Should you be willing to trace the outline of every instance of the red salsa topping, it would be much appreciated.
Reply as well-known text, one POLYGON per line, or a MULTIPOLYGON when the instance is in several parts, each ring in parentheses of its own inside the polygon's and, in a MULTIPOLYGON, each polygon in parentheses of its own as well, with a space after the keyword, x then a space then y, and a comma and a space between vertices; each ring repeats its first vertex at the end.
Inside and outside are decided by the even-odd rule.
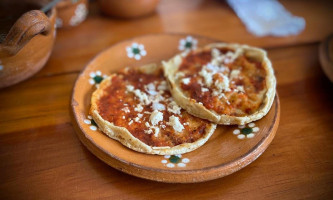
POLYGON ((140 102, 133 92, 129 92, 127 88, 129 85, 147 94, 146 87, 149 84, 154 84, 158 93, 158 86, 165 83, 162 71, 160 69, 157 73, 149 74, 141 72, 135 68, 124 70, 124 71, 112 77, 110 85, 104 89, 104 93, 98 102, 98 110, 102 118, 112 123, 116 126, 124 127, 135 137, 149 146, 167 146, 171 147, 185 143, 191 143, 196 141, 202 137, 209 122, 192 116, 182 109, 178 115, 168 111, 168 105, 170 102, 171 95, 169 91, 165 90, 161 94, 165 100, 160 100, 159 103, 164 105, 165 110, 160 110, 159 112, 163 113, 163 120, 156 125, 160 130, 156 138, 154 131, 151 133, 146 133, 150 128, 145 125, 147 121, 151 126, 150 116, 153 111, 151 103, 147 105, 142 105, 143 109, 139 112, 135 109, 140 102), (181 132, 176 132, 172 126, 168 125, 169 119, 172 115, 178 117, 180 122, 184 128, 181 132))
MULTIPOLYGON (((223 80, 219 74, 215 74, 212 76, 213 82, 211 86, 204 85, 204 79, 199 73, 203 68, 203 66, 209 64, 213 58, 211 50, 205 50, 200 52, 191 52, 186 56, 183 59, 178 72, 184 75, 178 80, 181 87, 186 94, 197 102, 201 102, 207 109, 213 110, 219 114, 224 114, 232 116, 243 116, 254 113, 261 106, 266 89, 266 72, 261 62, 247 57, 243 54, 241 54, 235 59, 232 62, 223 64, 224 72, 220 72, 228 78, 228 85, 230 90, 226 90, 216 95, 216 86, 214 86, 215 81, 219 79, 223 80), (233 70, 237 71, 239 75, 230 79, 233 70), (190 78, 189 84, 185 84, 182 80, 184 78, 190 78)), ((230 52, 235 53, 232 49, 220 48, 219 51, 222 56, 230 52)))

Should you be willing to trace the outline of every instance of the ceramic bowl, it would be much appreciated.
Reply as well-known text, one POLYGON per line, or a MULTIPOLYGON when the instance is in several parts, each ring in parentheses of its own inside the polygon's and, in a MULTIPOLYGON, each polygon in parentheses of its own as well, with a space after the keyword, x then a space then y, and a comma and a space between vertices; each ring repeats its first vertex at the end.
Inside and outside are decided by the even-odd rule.
POLYGON ((52 50, 56 33, 55 27, 56 15, 56 11, 54 8, 46 14, 38 10, 47 2, 43 1, 17 0, 1 0, 0 5, 0 16, 4 23, 1 27, 0 52, 0 88, 6 87, 27 79, 39 71, 44 66, 48 59, 52 50))
POLYGON ((327 77, 329 78, 332 83, 333 83, 333 34, 331 34, 320 44, 319 51, 319 58, 321 65, 322 68, 327 77))
POLYGON ((76 26, 83 22, 86 18, 88 14, 88 0, 63 0, 58 3, 56 7, 58 15, 56 22, 58 28, 67 28, 76 26))
POLYGON ((98 0, 98 3, 101 10, 104 14, 115 17, 124 18, 134 18, 143 16, 148 15, 154 12, 159 2, 159 0, 120 0, 122 1, 116 0, 98 0))

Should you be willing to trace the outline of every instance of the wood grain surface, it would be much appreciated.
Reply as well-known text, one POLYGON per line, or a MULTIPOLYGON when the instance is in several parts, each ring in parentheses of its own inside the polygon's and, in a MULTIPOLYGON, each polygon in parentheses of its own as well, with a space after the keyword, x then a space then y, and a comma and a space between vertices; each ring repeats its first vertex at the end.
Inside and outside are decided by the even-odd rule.
POLYGON ((333 86, 323 72, 320 66, 318 56, 318 48, 320 41, 333 31, 332 21, 333 15, 333 1, 281 1, 283 5, 294 14, 306 18, 306 30, 299 35, 281 38, 267 37, 258 38, 248 33, 237 17, 224 1, 212 0, 162 0, 155 15, 130 21, 108 18, 99 14, 95 3, 92 3, 89 18, 75 29, 59 30, 53 52, 48 63, 39 73, 28 80, 12 87, 0 90, 0 199, 158 199, 333 199, 333 86), (70 117, 70 97, 74 82, 79 72, 97 53, 111 45, 124 39, 145 34, 162 32, 182 32, 207 36, 230 42, 246 43, 266 48, 276 71, 278 84, 277 88, 281 103, 281 113, 280 124, 275 138, 263 155, 250 165, 236 173, 221 179, 197 184, 173 184, 159 183, 138 178, 125 174, 108 166, 93 155, 81 144, 74 132, 70 117))

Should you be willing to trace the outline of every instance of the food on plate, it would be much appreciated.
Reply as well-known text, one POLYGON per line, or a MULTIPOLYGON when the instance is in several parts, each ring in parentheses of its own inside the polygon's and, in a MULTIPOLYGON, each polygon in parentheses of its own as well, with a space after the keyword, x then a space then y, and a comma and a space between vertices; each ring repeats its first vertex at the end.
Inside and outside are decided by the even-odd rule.
POLYGON ((177 103, 189 113, 201 118, 206 119, 215 123, 227 125, 232 124, 237 124, 242 125, 260 119, 268 113, 275 97, 276 89, 276 81, 271 63, 264 50, 244 45, 220 43, 216 43, 204 47, 204 48, 191 51, 186 51, 173 57, 168 61, 163 63, 163 67, 164 73, 169 85, 172 96, 177 103))
POLYGON ((129 148, 139 152, 150 154, 169 155, 189 152, 199 147, 205 143, 214 132, 216 125, 208 121, 192 116, 179 106, 173 99, 168 89, 161 67, 153 64, 135 68, 126 68, 120 72, 112 75, 102 81, 98 88, 92 95, 90 112, 94 120, 105 134, 118 141, 129 148))

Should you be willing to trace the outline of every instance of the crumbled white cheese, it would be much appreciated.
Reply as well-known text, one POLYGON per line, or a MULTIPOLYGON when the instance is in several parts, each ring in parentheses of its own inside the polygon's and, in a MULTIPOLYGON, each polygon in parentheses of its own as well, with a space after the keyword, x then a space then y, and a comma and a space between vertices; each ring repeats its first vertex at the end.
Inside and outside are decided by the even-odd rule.
POLYGON ((137 118, 134 118, 135 123, 136 122, 140 122, 140 118, 139 117, 135 117, 137 118))
POLYGON ((224 65, 223 63, 217 62, 213 63, 211 62, 206 65, 203 66, 206 68, 206 69, 211 71, 213 75, 214 74, 219 73, 229 72, 229 68, 224 65))
POLYGON ((143 108, 141 104, 137 104, 137 106, 133 109, 138 112, 142 112, 143 108))
POLYGON ((241 85, 242 86, 237 86, 236 89, 238 91, 245 93, 244 87, 241 85))
MULTIPOLYGON (((155 127, 152 121, 153 126, 152 124, 151 126, 147 121, 145 124, 145 126, 149 129, 144 131, 146 134, 151 134, 153 131, 152 129, 154 129, 154 135, 156 137, 158 136, 160 129, 160 128, 156 126, 155 127)), ((162 119, 163 121, 163 117, 162 115, 162 119)))
POLYGON ((219 99, 223 99, 221 98, 225 99, 226 102, 229 106, 230 104, 230 103, 227 98, 225 94, 223 93, 218 93, 216 90, 216 93, 213 93, 213 96, 217 96, 219 99))
POLYGON ((182 80, 182 84, 183 82, 186 86, 187 85, 190 83, 191 78, 183 78, 182 80))
POLYGON ((208 87, 211 86, 211 85, 213 81, 213 73, 207 71, 205 67, 203 67, 201 71, 199 73, 200 76, 204 78, 204 81, 205 83, 208 87))
POLYGON ((223 65, 224 63, 227 64, 232 62, 237 58, 239 54, 234 53, 230 51, 229 51, 225 54, 221 54, 221 53, 218 49, 214 48, 211 50, 212 60, 210 62, 211 64, 223 67, 225 65, 223 65))
POLYGON ((163 120, 163 113, 162 113, 157 110, 156 110, 153 112, 152 113, 150 117, 150 120, 151 124, 155 126, 156 125, 161 121, 163 120))
POLYGON ((237 78, 239 78, 240 70, 235 69, 231 71, 230 76, 230 80, 237 78))
POLYGON ((203 86, 203 83, 201 79, 198 79, 197 82, 200 86, 203 86))
POLYGON ((169 122, 167 124, 173 127, 173 129, 177 132, 181 132, 184 128, 184 126, 180 123, 179 118, 173 115, 170 117, 169 118, 169 122))
POLYGON ((153 128, 154 130, 154 136, 157 137, 158 137, 158 136, 160 129, 157 127, 152 126, 150 129, 143 131, 147 134, 149 134, 153 133, 153 128))
POLYGON ((142 118, 143 116, 144 115, 139 113, 138 112, 137 117, 142 118))
POLYGON ((213 58, 210 62, 210 64, 217 66, 221 65, 224 66, 223 63, 224 56, 218 56, 220 57, 213 58))
POLYGON ((138 89, 136 89, 133 91, 137 98, 138 96, 139 100, 139 101, 147 105, 151 103, 150 102, 148 98, 147 94, 138 89))
POLYGON ((147 87, 147 90, 155 90, 155 85, 153 83, 149 83, 146 87, 147 87))
POLYGON ((151 134, 153 131, 150 129, 143 131, 147 134, 151 134))
POLYGON ((207 88, 202 87, 201 90, 202 92, 206 92, 210 90, 207 88))
POLYGON ((167 82, 165 81, 160 81, 162 82, 158 85, 157 90, 159 90, 162 91, 160 90, 164 91, 168 89, 167 84, 167 82))
POLYGON ((126 87, 127 91, 132 92, 134 90, 134 86, 130 85, 127 85, 126 87))
POLYGON ((138 89, 133 90, 135 89, 134 88, 132 85, 128 85, 126 86, 127 90, 127 91, 132 92, 134 93, 137 98, 138 98, 140 102, 145 104, 146 105, 150 104, 151 103, 148 98, 147 94, 138 89))
POLYGON ((125 119, 125 116, 122 116, 122 119, 125 119))
POLYGON ((214 48, 211 50, 212 60, 211 59, 210 64, 217 66, 221 64, 224 58, 224 55, 221 55, 221 53, 218 49, 214 48))
POLYGON ((209 70, 213 73, 217 73, 220 69, 218 68, 220 67, 211 63, 207 63, 209 64, 203 66, 203 68, 205 68, 209 70))
MULTIPOLYGON (((153 97, 155 98, 151 101, 157 102, 165 100, 165 98, 161 93, 159 94, 153 97)), ((163 91, 162 90, 162 92, 163 92, 163 91)))
POLYGON ((181 107, 179 106, 178 105, 175 101, 171 100, 171 101, 168 105, 168 111, 175 114, 181 114, 180 109, 181 111, 181 107))
POLYGON ((158 102, 153 102, 152 107, 153 110, 165 110, 165 106, 162 104, 158 102))
POLYGON ((222 82, 221 82, 218 80, 215 81, 215 84, 214 84, 217 89, 222 92, 223 91, 230 91, 229 84, 229 79, 226 75, 220 74, 222 77, 222 82))
POLYGON ((148 94, 153 95, 157 95, 158 93, 158 92, 153 90, 149 90, 148 92, 147 90, 148 94))
POLYGON ((221 54, 219 50, 215 48, 214 47, 211 51, 211 54, 213 58, 219 57, 221 54))
POLYGON ((215 90, 214 89, 212 94, 213 96, 217 96, 221 93, 219 91, 215 90))
POLYGON ((129 120, 131 121, 127 124, 130 125, 133 123, 133 120, 129 120))
POLYGON ((155 132, 154 135, 155 137, 159 137, 158 136, 160 129, 158 127, 154 127, 155 132))
POLYGON ((155 85, 153 83, 149 83, 149 84, 145 86, 145 88, 148 93, 148 94, 153 95, 159 94, 158 93, 155 88, 155 85))
POLYGON ((239 56, 240 55, 243 53, 242 49, 239 48, 235 50, 237 51, 235 52, 228 51, 225 55, 224 63, 228 64, 234 62, 239 56))
POLYGON ((226 95, 223 93, 221 93, 215 96, 219 96, 218 97, 220 100, 222 98, 227 99, 226 95))
POLYGON ((123 107, 125 108, 120 109, 126 113, 129 113, 130 111, 128 107, 123 107))
POLYGON ((216 96, 220 99, 224 98, 228 104, 230 104, 225 94, 222 92, 215 90, 214 90, 212 94, 214 96, 216 96))

